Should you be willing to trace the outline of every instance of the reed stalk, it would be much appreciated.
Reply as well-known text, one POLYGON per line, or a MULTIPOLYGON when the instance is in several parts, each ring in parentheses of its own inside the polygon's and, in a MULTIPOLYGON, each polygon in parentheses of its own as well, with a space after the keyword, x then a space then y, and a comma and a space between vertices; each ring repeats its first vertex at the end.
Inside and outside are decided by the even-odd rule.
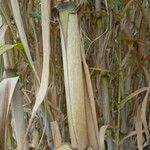
POLYGON ((73 10, 74 4, 72 3, 66 3, 58 9, 60 9, 60 18, 61 38, 62 47, 63 61, 64 72, 65 82, 66 97, 67 107, 67 111, 69 127, 71 141, 73 148, 84 149, 86 148, 88 143, 87 134, 86 116, 85 113, 85 100, 84 96, 83 77, 83 72, 81 64, 81 45, 79 29, 78 24, 77 14, 75 13, 70 13, 71 10, 73 10))

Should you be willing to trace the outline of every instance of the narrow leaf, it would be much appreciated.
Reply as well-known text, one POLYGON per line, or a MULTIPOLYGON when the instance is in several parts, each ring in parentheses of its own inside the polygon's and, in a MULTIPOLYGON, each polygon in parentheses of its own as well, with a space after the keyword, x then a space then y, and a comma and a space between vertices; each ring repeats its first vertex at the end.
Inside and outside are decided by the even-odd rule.
POLYGON ((5 45, 0 46, 0 55, 1 55, 6 52, 6 51, 11 49, 15 47, 17 44, 12 44, 14 45, 9 44, 5 44, 5 45))
POLYGON ((27 39, 23 25, 23 24, 20 11, 19 7, 19 3, 18 0, 10 0, 11 2, 12 9, 14 17, 19 33, 21 40, 25 50, 26 55, 28 59, 29 63, 36 78, 38 82, 40 82, 39 79, 37 72, 34 66, 33 61, 31 56, 29 47, 27 39))
POLYGON ((36 100, 34 106, 32 110, 31 118, 30 118, 28 126, 25 137, 27 136, 27 132, 28 133, 33 119, 37 111, 37 110, 43 101, 46 95, 48 87, 49 79, 49 69, 50 53, 50 25, 49 21, 50 15, 50 1, 48 0, 42 0, 41 3, 42 19, 42 29, 43 45, 43 65, 41 81, 39 90, 36 96, 36 100))
POLYGON ((124 99, 121 101, 120 110, 124 105, 126 103, 131 99, 141 93, 145 91, 147 91, 148 87, 144 87, 142 88, 141 88, 135 91, 128 96, 124 99))

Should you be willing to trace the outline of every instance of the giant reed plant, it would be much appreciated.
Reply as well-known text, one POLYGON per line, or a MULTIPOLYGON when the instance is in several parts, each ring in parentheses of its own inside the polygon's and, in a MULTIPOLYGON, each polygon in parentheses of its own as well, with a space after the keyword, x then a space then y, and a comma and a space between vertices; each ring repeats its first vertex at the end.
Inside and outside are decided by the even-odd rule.
POLYGON ((150 4, 148 0, 131 0, 127 1, 105 0, 34 0, 30 1, 22 0, 1 0, 0 3, 0 105, 0 149, 16 149, 20 150, 37 149, 42 149, 70 150, 74 149, 83 150, 118 150, 137 149, 141 150, 150 148, 150 130, 149 126, 150 122, 150 113, 149 106, 150 98, 149 94, 150 90, 150 45, 149 41, 150 29, 149 12, 150 14, 150 4))

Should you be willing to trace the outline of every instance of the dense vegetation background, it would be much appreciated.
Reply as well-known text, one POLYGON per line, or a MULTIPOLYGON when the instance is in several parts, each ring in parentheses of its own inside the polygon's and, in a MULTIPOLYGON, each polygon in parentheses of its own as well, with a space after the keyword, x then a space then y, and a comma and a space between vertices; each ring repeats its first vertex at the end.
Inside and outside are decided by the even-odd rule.
POLYGON ((11 150, 25 150, 34 149, 45 150, 49 149, 64 150, 70 150, 74 149, 83 150, 137 150, 150 149, 150 54, 150 0, 44 0, 0 0, 0 101, 0 150, 6 149, 11 150))

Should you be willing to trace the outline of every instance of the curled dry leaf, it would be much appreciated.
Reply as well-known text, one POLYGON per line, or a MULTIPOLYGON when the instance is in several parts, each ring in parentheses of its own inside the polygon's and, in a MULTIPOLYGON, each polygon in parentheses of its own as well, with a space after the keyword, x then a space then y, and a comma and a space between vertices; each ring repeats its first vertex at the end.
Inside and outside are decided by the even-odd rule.
POLYGON ((100 130, 99 136, 100 144, 100 150, 105 150, 105 144, 104 143, 105 139, 105 135, 108 128, 112 128, 108 125, 105 125, 101 127, 100 130))
POLYGON ((6 132, 5 129, 6 131, 6 126, 8 117, 8 113, 11 100, 16 86, 18 79, 18 77, 14 77, 16 78, 9 78, 5 79, 0 82, 0 138, 1 136, 0 141, 0 149, 3 150, 5 147, 5 141, 6 137, 5 136, 6 132))
MULTIPOLYGON (((23 103, 23 96, 20 90, 20 88, 18 84, 17 84, 16 88, 14 92, 11 104, 11 108, 12 116, 13 126, 15 133, 17 144, 17 146, 18 150, 21 150, 23 138, 26 130, 26 128, 24 116, 23 103)), ((24 150, 28 150, 29 148, 28 142, 26 137, 25 143, 23 149, 24 150)))
MULTIPOLYGON (((88 66, 86 62, 85 56, 83 50, 81 50, 83 63, 83 68, 85 76, 85 79, 86 83, 85 88, 87 88, 87 91, 85 91, 85 95, 86 103, 85 101, 86 107, 86 114, 88 117, 87 116, 87 121, 88 135, 90 135, 89 138, 89 144, 95 149, 99 149, 99 144, 98 131, 96 111, 94 97, 93 91, 92 84, 90 76, 90 74, 88 66), (86 95, 87 93, 87 97, 86 99, 86 95)), ((83 47, 81 48, 85 49, 83 47)), ((83 46, 83 44, 81 45, 83 46)))

